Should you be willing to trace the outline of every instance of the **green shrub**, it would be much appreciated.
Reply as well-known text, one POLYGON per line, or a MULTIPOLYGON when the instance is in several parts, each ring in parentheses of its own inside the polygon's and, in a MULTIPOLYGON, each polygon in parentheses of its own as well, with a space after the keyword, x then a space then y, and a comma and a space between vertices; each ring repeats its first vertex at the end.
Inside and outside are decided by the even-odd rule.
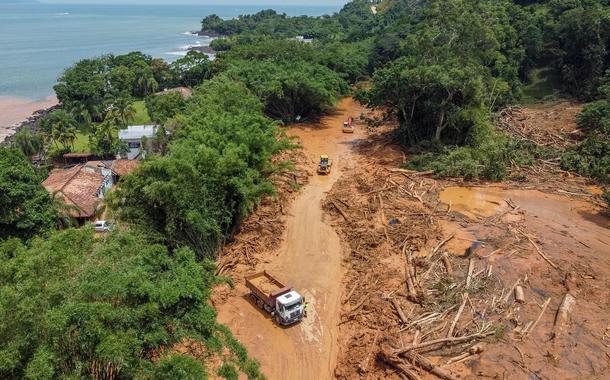
POLYGON ((218 376, 222 377, 228 380, 237 380, 238 378, 238 373, 236 369, 232 364, 226 363, 221 366, 221 367, 218 371, 218 376))
POLYGON ((175 354, 164 358, 156 364, 153 379, 158 380, 165 380, 169 379, 176 380, 204 380, 208 378, 207 373, 201 361, 189 356, 175 354))
POLYGON ((610 136, 602 133, 592 133, 587 139, 566 151, 561 158, 561 166, 566 170, 574 171, 582 175, 595 178, 605 183, 610 182, 610 136))

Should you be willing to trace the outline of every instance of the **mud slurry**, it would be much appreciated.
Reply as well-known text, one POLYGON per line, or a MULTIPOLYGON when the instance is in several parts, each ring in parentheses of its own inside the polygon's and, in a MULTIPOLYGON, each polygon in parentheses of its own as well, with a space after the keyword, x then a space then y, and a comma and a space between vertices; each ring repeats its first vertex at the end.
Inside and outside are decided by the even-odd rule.
POLYGON ((525 340, 508 340, 499 342, 482 355, 480 361, 471 363, 474 373, 489 375, 505 372, 513 377, 536 376, 543 378, 608 378, 609 343, 608 336, 610 325, 610 293, 608 288, 610 276, 610 221, 600 208, 588 202, 533 190, 475 187, 471 188, 447 188, 441 194, 441 199, 458 203, 463 199, 478 199, 462 212, 469 220, 462 224, 479 238, 490 241, 484 252, 501 248, 489 261, 497 268, 502 278, 510 280, 527 275, 528 279, 525 289, 528 302, 521 306, 521 320, 506 320, 507 327, 512 327, 540 311, 538 306, 544 299, 551 298, 548 311, 543 314, 532 336, 525 340), (577 299, 566 331, 562 336, 553 336, 556 314, 566 292, 577 299), (487 214, 479 212, 477 203, 497 203, 499 199, 503 200, 495 212, 502 213, 511 207, 506 200, 520 209, 491 224, 479 218, 487 214), (514 233, 517 229, 527 231, 537 245, 559 267, 555 270, 537 254, 529 241, 514 233))
MULTIPOLYGON (((452 365, 449 359, 469 350, 477 341, 450 347, 437 346, 420 352, 434 365, 460 379, 585 379, 610 379, 610 220, 595 198, 597 188, 587 187, 582 180, 570 181, 562 190, 559 177, 543 191, 535 190, 538 182, 487 184, 444 181, 397 169, 402 163, 401 154, 392 146, 389 133, 378 136, 371 135, 358 149, 359 167, 345 174, 329 194, 326 207, 343 239, 351 245, 346 260, 347 268, 339 339, 340 353, 335 374, 338 379, 379 378, 399 379, 405 374, 387 362, 387 355, 418 342, 446 338, 449 323, 457 316, 456 287, 462 287, 470 264, 474 266, 474 278, 467 290, 470 300, 456 326, 456 336, 466 336, 491 323, 492 334, 478 341, 486 346, 484 351, 452 365), (405 283, 404 245, 413 254, 416 278, 424 290, 424 303, 410 302, 405 283), (555 334, 556 317, 567 293, 576 300, 561 334, 555 334), (439 267, 441 260, 424 259, 442 240, 452 236, 438 251, 448 255, 453 274, 439 267), (518 278, 526 299, 521 303, 515 301, 512 288, 518 278), (406 320, 402 321, 392 300, 396 301, 406 320), (420 322, 430 315, 432 323, 420 322), (416 334, 413 324, 422 326, 416 334)), ((408 359, 397 364, 408 366, 420 379, 437 378, 425 370, 408 364, 408 359)))
POLYGON ((228 325, 235 335, 246 347, 251 355, 260 361, 263 373, 270 379, 328 379, 333 377, 337 353, 337 327, 340 303, 339 299, 342 289, 342 262, 341 241, 334 230, 325 220, 321 202, 345 169, 350 166, 353 142, 363 137, 365 133, 357 128, 355 134, 345 134, 341 132, 342 123, 350 116, 357 118, 363 110, 352 100, 346 99, 340 103, 335 111, 315 124, 299 124, 287 130, 288 135, 298 137, 302 144, 311 176, 308 184, 303 187, 287 210, 281 243, 264 252, 257 252, 257 264, 249 268, 237 268, 226 273, 234 278, 236 289, 225 297, 226 301, 216 302, 219 321, 228 325), (265 269, 304 295, 309 305, 308 317, 300 323, 287 327, 280 327, 271 320, 270 316, 256 308, 248 299, 243 277, 248 273, 265 269), (328 154, 333 162, 331 174, 327 176, 314 175, 320 154, 328 154))

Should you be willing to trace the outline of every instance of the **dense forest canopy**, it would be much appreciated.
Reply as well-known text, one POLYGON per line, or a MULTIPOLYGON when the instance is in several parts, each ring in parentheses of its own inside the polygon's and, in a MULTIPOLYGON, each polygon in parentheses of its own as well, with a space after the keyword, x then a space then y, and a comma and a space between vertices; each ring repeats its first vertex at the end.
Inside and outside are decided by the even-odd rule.
POLYGON ((22 130, 16 138, 16 148, 0 148, 0 341, 0 378, 199 378, 220 375, 233 380, 239 370, 252 379, 260 377, 258 366, 223 326, 218 325, 209 303, 210 287, 222 280, 214 275, 213 261, 224 238, 229 237, 263 197, 274 192, 268 176, 285 164, 271 161, 277 153, 294 147, 277 126, 317 116, 333 107, 340 97, 351 94, 371 108, 378 108, 397 121, 396 140, 411 152, 410 167, 433 170, 439 176, 498 179, 506 175, 508 163, 544 157, 547 151, 512 139, 494 127, 494 115, 501 107, 523 101, 540 70, 553 73, 558 94, 588 102, 577 121, 585 136, 581 142, 561 153, 561 167, 608 182, 610 171, 610 3, 602 0, 511 1, 507 0, 354 0, 333 16, 291 17, 268 10, 226 21, 213 14, 202 19, 203 32, 215 36, 216 60, 195 51, 171 64, 138 52, 117 56, 108 55, 82 60, 62 74, 55 89, 62 106, 45 119, 39 131, 22 130), (132 174, 125 177, 106 203, 119 220, 121 229, 99 239, 88 229, 71 229, 69 209, 40 185, 47 169, 33 166, 26 157, 44 157, 50 146, 65 152, 73 147, 80 131, 90 130, 89 147, 101 157, 111 157, 123 149, 116 132, 137 118, 136 102, 160 128, 145 162, 132 174), (173 353, 171 348, 185 340, 195 340, 207 347, 202 361, 173 353), (191 87, 195 93, 188 99, 177 93, 154 95, 156 91, 175 86, 191 87), (212 374, 204 364, 225 350, 223 370, 212 374))

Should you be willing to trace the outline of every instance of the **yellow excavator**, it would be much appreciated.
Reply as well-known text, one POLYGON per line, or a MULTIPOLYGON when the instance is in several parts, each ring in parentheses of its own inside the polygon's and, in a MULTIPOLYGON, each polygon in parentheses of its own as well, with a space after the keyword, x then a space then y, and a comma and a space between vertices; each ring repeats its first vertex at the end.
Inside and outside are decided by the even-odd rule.
POLYGON ((322 155, 320 156, 320 160, 317 171, 319 175, 320 174, 325 175, 330 174, 332 165, 332 163, 328 156, 329 155, 322 155))
POLYGON ((343 123, 342 129, 343 133, 354 133, 353 121, 352 117, 349 117, 348 120, 343 123))

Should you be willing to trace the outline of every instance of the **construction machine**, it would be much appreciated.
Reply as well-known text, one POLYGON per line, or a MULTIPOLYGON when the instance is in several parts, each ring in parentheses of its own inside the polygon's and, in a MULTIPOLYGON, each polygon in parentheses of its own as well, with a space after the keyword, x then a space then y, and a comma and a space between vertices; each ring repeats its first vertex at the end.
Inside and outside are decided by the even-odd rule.
POLYGON ((306 316, 305 303, 305 298, 302 296, 290 286, 286 285, 266 271, 263 271, 246 277, 246 286, 250 291, 250 297, 258 307, 271 314, 279 325, 289 325, 297 322, 301 320, 306 316))
POLYGON ((349 117, 348 120, 343 123, 342 129, 343 133, 354 133, 353 121, 352 117, 349 117))
POLYGON ((321 174, 325 175, 330 174, 331 170, 332 163, 328 156, 329 155, 321 155, 320 157, 320 161, 318 167, 318 171, 317 169, 318 174, 321 174))

